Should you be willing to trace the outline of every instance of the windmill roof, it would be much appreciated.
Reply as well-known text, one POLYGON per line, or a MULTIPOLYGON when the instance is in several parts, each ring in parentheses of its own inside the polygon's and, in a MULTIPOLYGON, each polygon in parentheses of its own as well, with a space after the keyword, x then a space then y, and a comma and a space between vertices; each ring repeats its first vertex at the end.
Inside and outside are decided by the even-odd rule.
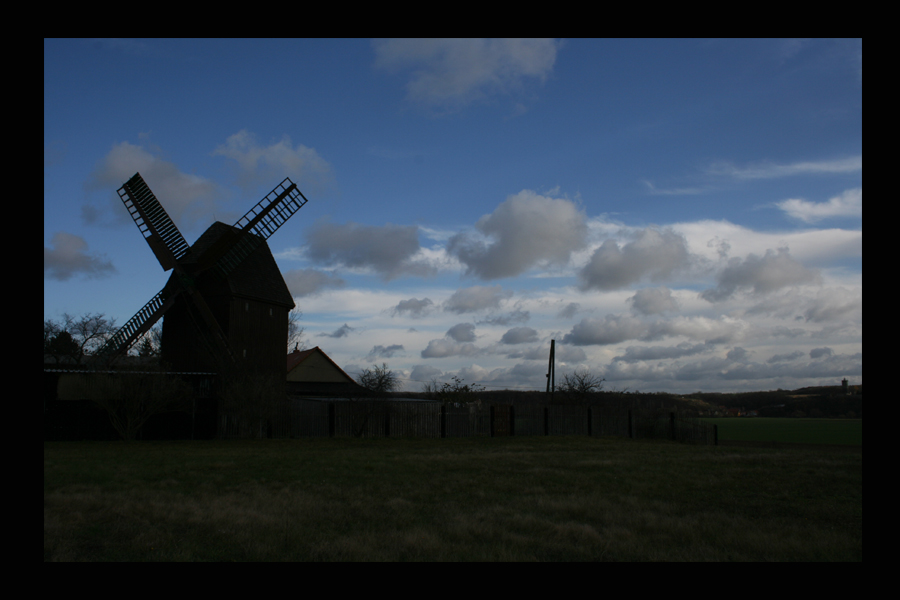
MULTIPOLYGON (((266 241, 261 241, 260 245, 235 268, 226 278, 231 292, 235 295, 281 305, 292 309, 295 304, 266 241)), ((239 229, 221 222, 215 222, 203 233, 191 247, 191 254, 183 260, 185 265, 194 264, 210 249, 217 240, 230 230, 239 231, 239 229)), ((252 235, 247 232, 242 235, 252 235)))

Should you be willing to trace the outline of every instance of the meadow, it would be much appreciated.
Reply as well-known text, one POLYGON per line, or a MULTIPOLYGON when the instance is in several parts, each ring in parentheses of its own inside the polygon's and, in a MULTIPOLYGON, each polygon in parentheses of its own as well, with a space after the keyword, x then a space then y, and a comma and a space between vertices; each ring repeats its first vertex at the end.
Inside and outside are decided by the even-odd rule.
POLYGON ((788 449, 696 446, 663 441, 575 436, 511 438, 417 439, 331 439, 176 442, 45 442, 44 447, 44 561, 857 561, 862 561, 862 452, 820 452, 807 448, 788 449))
POLYGON ((862 446, 862 419, 781 418, 703 418, 702 421, 716 424, 718 428, 718 437, 720 441, 765 442, 862 446))

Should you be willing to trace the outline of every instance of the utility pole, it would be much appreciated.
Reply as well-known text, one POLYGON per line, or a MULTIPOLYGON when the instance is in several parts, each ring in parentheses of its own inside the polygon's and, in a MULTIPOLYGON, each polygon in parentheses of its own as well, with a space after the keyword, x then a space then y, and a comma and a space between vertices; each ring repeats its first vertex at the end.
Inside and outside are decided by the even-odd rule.
POLYGON ((547 376, 547 393, 549 396, 549 400, 552 402, 555 389, 555 340, 551 340, 548 370, 547 376))

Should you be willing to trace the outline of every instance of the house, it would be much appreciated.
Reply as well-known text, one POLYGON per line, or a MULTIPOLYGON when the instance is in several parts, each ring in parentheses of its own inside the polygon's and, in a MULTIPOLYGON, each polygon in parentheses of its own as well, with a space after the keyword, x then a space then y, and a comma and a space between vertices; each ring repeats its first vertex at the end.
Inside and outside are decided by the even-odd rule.
POLYGON ((317 346, 311 349, 301 351, 297 349, 287 355, 287 393, 289 398, 345 398, 365 396, 368 392, 359 385, 317 346))

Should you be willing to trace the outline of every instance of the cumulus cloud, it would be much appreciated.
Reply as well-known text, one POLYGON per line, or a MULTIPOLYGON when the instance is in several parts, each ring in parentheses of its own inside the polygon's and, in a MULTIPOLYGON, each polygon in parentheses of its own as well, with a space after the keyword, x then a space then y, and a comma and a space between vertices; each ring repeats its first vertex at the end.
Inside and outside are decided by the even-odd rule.
POLYGON ((389 312, 394 316, 405 314, 415 318, 424 316, 428 314, 434 306, 433 301, 427 297, 420 300, 416 298, 412 298, 400 301, 397 306, 393 307, 389 312))
POLYGON ((707 344, 692 344, 688 342, 684 342, 675 346, 655 346, 647 347, 631 346, 627 347, 624 355, 615 356, 612 361, 619 361, 632 363, 642 361, 654 361, 679 358, 696 355, 710 351, 712 347, 707 344))
POLYGON ((557 315, 560 318, 570 319, 574 317, 576 313, 580 310, 581 306, 580 304, 575 302, 571 302, 566 305, 563 309, 561 309, 557 315))
POLYGON ((331 166, 314 149, 298 144, 294 146, 289 136, 285 134, 282 139, 267 146, 260 145, 255 135, 247 130, 242 130, 227 138, 225 143, 217 147, 212 154, 221 155, 234 160, 238 167, 237 184, 243 188, 250 188, 264 182, 280 181, 285 177, 290 177, 299 187, 321 187, 332 179, 331 166))
POLYGON ((479 353, 481 350, 471 343, 460 343, 453 340, 444 338, 440 339, 431 340, 426 347, 421 353, 421 358, 444 358, 452 356, 473 356, 479 353))
POLYGON ((637 313, 647 315, 659 314, 678 309, 678 305, 672 295, 671 290, 664 286, 656 288, 647 288, 639 290, 635 295, 628 299, 628 301, 637 313))
POLYGON ((439 368, 429 365, 415 365, 412 370, 410 377, 410 380, 422 383, 428 383, 441 377, 443 372, 439 368))
POLYGON ((734 295, 738 290, 749 289, 755 294, 760 295, 772 292, 785 287, 820 282, 820 277, 817 271, 807 268, 791 257, 787 248, 781 248, 776 252, 768 250, 763 258, 751 253, 746 259, 732 258, 725 269, 719 274, 717 286, 701 292, 701 297, 710 302, 724 301, 734 295))
POLYGON ((483 324, 505 326, 519 322, 523 323, 530 321, 530 311, 519 309, 518 308, 510 313, 486 318, 486 319, 477 321, 478 324, 483 324))
POLYGON ((847 217, 862 218, 862 188, 857 188, 844 191, 841 195, 833 197, 823 204, 800 199, 790 199, 777 203, 778 207, 792 217, 807 223, 813 223, 827 218, 840 217, 847 217))
POLYGON ((452 327, 447 331, 446 336, 458 342, 473 342, 476 340, 475 329, 475 325, 470 323, 460 323, 452 327))
POLYGON ((329 288, 341 288, 345 286, 345 281, 333 274, 320 271, 313 269, 296 269, 284 272, 283 277, 292 295, 296 297, 311 296, 329 288))
POLYGON ((331 333, 321 333, 316 337, 321 337, 338 338, 347 337, 354 329, 345 323, 345 324, 333 332, 331 333))
POLYGON ((644 323, 638 319, 627 315, 608 315, 601 319, 586 318, 574 326, 570 332, 563 337, 562 342, 566 344, 571 344, 576 346, 593 345, 606 345, 618 343, 632 339, 638 339, 646 334, 647 329, 644 323))
POLYGON ((443 305, 444 311, 460 314, 498 308, 503 301, 509 299, 514 292, 503 290, 500 285, 490 287, 474 286, 458 290, 443 305))
POLYGON ((817 322, 826 322, 838 320, 857 313, 861 316, 862 310, 862 294, 843 288, 831 288, 819 292, 803 313, 806 321, 817 322))
POLYGON ((815 359, 833 356, 834 353, 832 349, 828 347, 824 347, 820 348, 815 348, 811 350, 809 354, 810 358, 815 359))
MULTIPOLYGON (((95 168, 87 184, 88 189, 118 189, 138 171, 161 203, 170 217, 176 224, 189 225, 198 220, 205 220, 218 208, 216 200, 222 195, 217 186, 209 180, 199 176, 181 172, 176 165, 161 158, 140 146, 124 142, 114 146, 95 168)), ((106 211, 88 205, 83 208, 82 214, 88 223, 98 223, 106 211)), ((119 219, 125 220, 128 215, 116 194, 110 198, 119 219)))
POLYGON ((747 322, 725 316, 714 319, 700 316, 668 318, 646 321, 630 315, 616 315, 610 314, 601 319, 586 318, 574 326, 570 332, 563 337, 562 342, 578 346, 593 345, 609 345, 631 340, 651 341, 680 336, 695 340, 701 340, 708 344, 730 343, 742 339, 748 327, 747 322))
POLYGON ((805 352, 798 350, 793 352, 784 354, 776 354, 771 357, 766 361, 768 364, 772 364, 782 362, 788 362, 793 361, 804 356, 805 352))
POLYGON ((566 266, 573 252, 585 247, 588 230, 584 214, 572 201, 545 197, 526 189, 517 194, 509 197, 491 214, 483 217, 475 224, 478 234, 465 232, 454 236, 448 241, 447 251, 467 267, 467 272, 485 280, 516 276, 532 268, 545 268, 566 266))
POLYGON ((404 350, 403 345, 391 345, 386 347, 382 345, 375 345, 366 358, 367 361, 371 361, 380 358, 392 358, 395 354, 404 350))
POLYGON ((594 289, 605 291, 619 289, 637 282, 646 277, 652 280, 660 280, 670 276, 677 270, 689 266, 689 254, 685 237, 669 229, 663 230, 647 228, 637 233, 636 239, 620 247, 614 239, 607 239, 593 254, 589 262, 580 272, 581 287, 585 290, 594 289))
POLYGON ((373 43, 376 56, 375 67, 392 71, 413 69, 412 76, 406 87, 408 100, 432 108, 447 110, 459 109, 474 101, 498 94, 506 94, 520 90, 525 82, 531 80, 543 82, 554 66, 558 44, 552 40, 469 39, 406 39, 378 40, 373 43))
POLYGON ((501 338, 501 343, 510 345, 534 342, 538 340, 538 333, 535 329, 528 327, 515 327, 508 330, 501 338))
POLYGON ((326 265, 341 265, 351 268, 372 269, 387 281, 404 275, 424 276, 433 274, 437 271, 429 264, 415 258, 420 249, 417 226, 387 225, 381 227, 361 225, 352 222, 343 225, 321 222, 312 227, 307 233, 307 255, 310 259, 326 265))
POLYGON ((81 274, 89 278, 96 278, 109 275, 115 271, 111 261, 87 253, 88 244, 82 237, 64 232, 56 232, 51 239, 51 249, 44 245, 44 277, 64 282, 77 274, 81 274))

